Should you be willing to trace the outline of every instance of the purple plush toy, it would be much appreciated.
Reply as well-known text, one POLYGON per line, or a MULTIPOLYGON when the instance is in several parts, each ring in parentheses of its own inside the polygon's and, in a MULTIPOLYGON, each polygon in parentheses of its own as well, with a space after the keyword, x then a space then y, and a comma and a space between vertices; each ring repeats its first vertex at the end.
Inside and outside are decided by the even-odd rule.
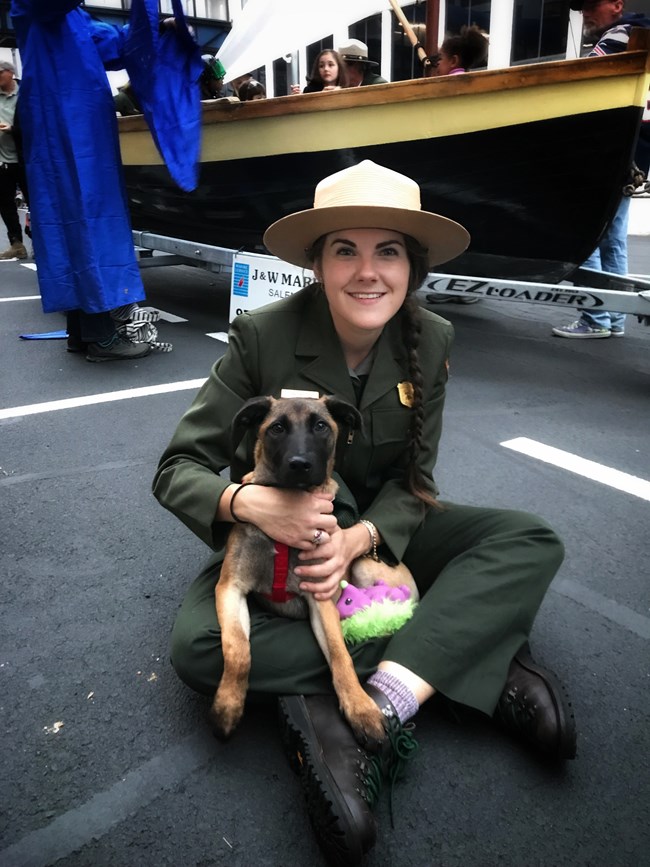
POLYGON ((410 589, 405 585, 400 585, 396 587, 392 587, 380 580, 371 586, 364 588, 359 588, 345 581, 341 582, 342 592, 336 605, 342 620, 350 617, 374 603, 389 600, 396 602, 403 602, 411 599, 410 589))
POLYGON ((412 616, 415 605, 410 589, 407 585, 391 586, 380 580, 369 587, 357 587, 345 581, 341 582, 342 592, 336 605, 341 618, 342 631, 347 642, 355 643, 379 636, 390 635, 398 629, 412 616))

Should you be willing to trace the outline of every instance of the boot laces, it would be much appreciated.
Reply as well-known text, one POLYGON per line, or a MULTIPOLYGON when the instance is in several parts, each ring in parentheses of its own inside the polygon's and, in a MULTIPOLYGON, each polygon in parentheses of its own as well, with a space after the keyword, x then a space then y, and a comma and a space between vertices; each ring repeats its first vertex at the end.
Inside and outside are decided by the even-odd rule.
POLYGON ((386 730, 386 738, 379 752, 368 756, 368 761, 363 763, 365 798, 371 808, 375 806, 380 795, 383 779, 389 782, 389 803, 391 824, 394 828, 393 813, 393 792, 395 783, 404 776, 407 762, 411 760, 418 749, 418 743, 413 734, 415 727, 413 723, 402 724, 397 716, 387 716, 385 720, 386 730))
POLYGON ((513 728, 522 732, 527 732, 535 727, 535 706, 528 701, 525 694, 521 693, 516 687, 507 690, 499 706, 500 714, 503 722, 510 725, 513 728))

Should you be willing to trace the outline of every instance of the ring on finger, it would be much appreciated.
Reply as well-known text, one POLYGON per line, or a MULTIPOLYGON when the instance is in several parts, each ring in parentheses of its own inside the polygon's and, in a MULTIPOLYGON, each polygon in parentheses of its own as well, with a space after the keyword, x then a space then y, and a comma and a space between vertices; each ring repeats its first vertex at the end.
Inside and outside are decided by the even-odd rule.
POLYGON ((314 533, 312 540, 314 546, 320 545, 322 541, 323 531, 322 529, 317 529, 314 533))

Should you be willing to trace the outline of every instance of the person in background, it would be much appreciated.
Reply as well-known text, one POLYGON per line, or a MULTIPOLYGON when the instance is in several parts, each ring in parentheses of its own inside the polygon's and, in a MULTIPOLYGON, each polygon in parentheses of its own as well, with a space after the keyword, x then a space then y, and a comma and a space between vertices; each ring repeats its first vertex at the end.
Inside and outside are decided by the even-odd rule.
POLYGON ((238 89, 238 96, 241 101, 247 101, 262 100, 266 98, 266 91, 263 85, 258 80, 252 79, 241 84, 238 89))
MULTIPOLYGON (((592 46, 588 56, 602 56, 626 50, 632 27, 650 28, 650 18, 642 13, 624 13, 625 0, 572 0, 570 8, 583 13, 583 35, 592 46)), ((583 264, 584 268, 624 275, 628 273, 627 240, 630 196, 622 196, 616 213, 595 250, 583 264)), ((553 327, 552 335, 564 338, 583 339, 624 337, 626 316, 622 313, 611 311, 593 312, 582 310, 578 319, 565 326, 553 327)), ((644 175, 648 175, 650 164, 650 119, 646 119, 641 125, 634 158, 636 165, 644 175)))
POLYGON ((356 39, 350 39, 348 43, 337 50, 347 65, 349 82, 347 87, 353 87, 387 83, 385 79, 373 71, 379 64, 368 59, 368 48, 366 44, 356 39))
MULTIPOLYGON (((330 91, 350 86, 349 85, 348 70, 345 62, 337 51, 326 49, 319 53, 315 59, 311 72, 307 79, 307 84, 301 93, 330 91)), ((292 94, 300 93, 300 88, 299 84, 293 84, 290 89, 292 94)))
POLYGON ((115 111, 122 116, 133 116, 142 114, 140 106, 131 84, 128 82, 118 88, 118 92, 113 96, 115 111))
POLYGON ((461 74, 486 63, 488 51, 488 38, 476 25, 466 26, 461 27, 460 34, 448 36, 443 42, 437 55, 432 56, 430 60, 435 69, 435 74, 440 76, 461 74))
POLYGON ((19 159, 14 133, 14 125, 17 118, 16 109, 18 100, 19 86, 15 79, 15 68, 11 62, 2 60, 0 64, 0 214, 7 230, 9 247, 0 254, 0 259, 26 259, 29 255, 23 243, 23 235, 16 203, 17 187, 26 198, 27 190, 23 168, 19 159))
POLYGON ((21 87, 20 119, 30 196, 31 223, 38 278, 44 312, 67 312, 68 350, 84 353, 89 362, 138 359, 150 353, 150 344, 137 344, 120 336, 111 311, 133 306, 145 296, 133 245, 120 159, 115 111, 105 69, 121 69, 125 30, 93 19, 72 0, 50 0, 48 5, 30 0, 13 0, 11 14, 24 66, 21 87), (60 81, 73 82, 83 74, 83 87, 71 86, 64 93, 60 81), (93 143, 89 158, 88 141, 93 143))
POLYGON ((214 56, 210 54, 205 54, 201 56, 203 62, 204 68, 199 80, 202 101, 234 96, 237 95, 231 83, 224 84, 224 79, 226 71, 221 62, 214 56))
MULTIPOLYGON (((201 58, 203 65, 203 70, 199 78, 200 96, 202 101, 217 99, 224 97, 237 95, 234 88, 231 84, 224 84, 225 69, 219 60, 210 54, 203 54, 201 58)), ((118 92, 114 97, 114 104, 116 112, 123 116, 130 116, 143 114, 138 99, 131 84, 128 82, 118 88, 118 92)))
POLYGON ((201 72, 200 50, 187 27, 181 5, 175 4, 176 16, 158 24, 158 0, 130 0, 130 24, 120 27, 92 18, 77 0, 11 0, 11 17, 24 66, 20 100, 20 120, 30 195, 31 226, 43 312, 66 312, 69 351, 83 353, 89 362, 139 359, 149 354, 154 343, 141 341, 125 331, 145 294, 133 243, 126 188, 123 176, 116 113, 106 71, 125 69, 138 95, 153 138, 174 182, 185 191, 197 187, 201 105, 196 84, 201 72))
MULTIPOLYGON (((563 543, 543 519, 521 511, 440 503, 432 475, 439 447, 453 329, 450 323, 418 305, 416 293, 428 270, 461 254, 470 237, 460 224, 421 209, 420 189, 412 179, 367 160, 324 178, 316 188, 313 208, 285 216, 268 228, 263 240, 270 253, 298 267, 313 269, 317 282, 287 298, 233 319, 227 353, 217 361, 160 459, 152 488, 157 499, 214 551, 207 564, 187 591, 172 632, 171 662, 179 676, 196 691, 213 696, 223 669, 222 639, 215 608, 214 588, 221 574, 226 536, 235 520, 255 525, 274 541, 298 549, 300 588, 322 602, 335 598, 353 560, 369 554, 408 566, 421 592, 411 620, 391 636, 371 639, 349 647, 356 672, 384 716, 386 736, 374 754, 357 741, 339 709, 328 666, 308 622, 270 614, 249 595, 252 693, 278 696, 283 742, 291 765, 299 774, 311 823, 330 864, 357 866, 377 839, 374 811, 383 780, 392 783, 416 750, 410 720, 435 693, 485 713, 509 735, 522 740, 550 764, 576 756, 576 726, 563 689, 552 674, 532 658, 528 640, 538 608, 563 558, 563 543), (337 496, 240 482, 253 465, 254 432, 234 444, 231 422, 248 399, 264 394, 279 397, 285 391, 335 396, 359 408, 363 422, 355 432, 342 423, 334 471, 337 496)), ((276 424, 271 437, 285 437, 288 427, 276 424)))
POLYGON ((247 73, 233 79, 229 82, 231 85, 236 96, 239 96, 239 90, 242 85, 254 79, 252 73, 247 73))

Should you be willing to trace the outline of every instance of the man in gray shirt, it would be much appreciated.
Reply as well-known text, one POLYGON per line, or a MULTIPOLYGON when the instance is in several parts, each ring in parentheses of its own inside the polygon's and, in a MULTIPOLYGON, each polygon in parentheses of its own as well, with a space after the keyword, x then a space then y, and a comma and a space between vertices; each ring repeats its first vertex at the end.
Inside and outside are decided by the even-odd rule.
POLYGON ((10 247, 0 254, 0 259, 26 259, 28 254, 23 242, 23 237, 16 202, 16 190, 19 185, 24 195, 26 191, 23 178, 23 173, 19 162, 14 134, 14 122, 19 88, 15 78, 15 69, 12 63, 2 60, 0 64, 0 215, 6 227, 10 247))

